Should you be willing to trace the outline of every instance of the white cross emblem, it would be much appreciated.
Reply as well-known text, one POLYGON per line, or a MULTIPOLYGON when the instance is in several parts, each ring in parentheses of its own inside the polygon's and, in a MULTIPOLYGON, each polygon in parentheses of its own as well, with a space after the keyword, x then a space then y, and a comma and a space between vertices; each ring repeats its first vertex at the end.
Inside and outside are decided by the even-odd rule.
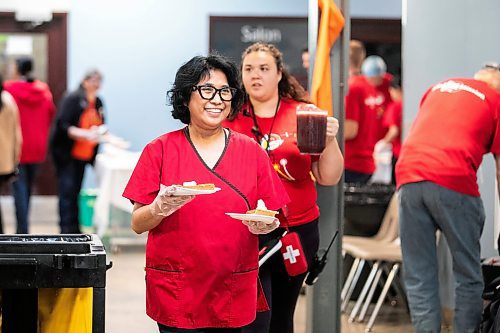
POLYGON ((283 254, 284 260, 290 260, 290 263, 293 264, 297 262, 296 257, 300 256, 300 252, 298 249, 294 249, 292 245, 287 245, 286 248, 286 253, 283 254))

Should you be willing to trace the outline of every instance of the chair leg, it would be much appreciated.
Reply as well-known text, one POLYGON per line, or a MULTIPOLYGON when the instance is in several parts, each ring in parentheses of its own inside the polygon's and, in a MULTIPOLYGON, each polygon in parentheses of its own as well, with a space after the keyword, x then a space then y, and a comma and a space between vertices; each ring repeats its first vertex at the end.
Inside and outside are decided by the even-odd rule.
POLYGON ((351 312, 350 316, 348 320, 349 322, 353 322, 366 296, 374 278, 381 262, 377 260, 373 265, 369 275, 359 296, 354 307, 351 312))
POLYGON ((341 301, 343 301, 344 300, 351 283, 352 283, 353 278, 359 264, 360 260, 359 258, 355 258, 352 265, 341 292, 341 301))
POLYGON ((388 277, 385 285, 378 300, 373 312, 366 327, 365 332, 371 332, 373 326, 377 315, 390 287, 395 276, 396 275, 399 268, 399 263, 395 263, 393 266, 391 271, 388 277))
MULTIPOLYGON (((392 283, 390 287, 387 294, 387 298, 390 303, 390 304, 394 306, 397 302, 398 295, 400 294, 400 289, 399 291, 398 286, 396 283, 392 283)), ((391 268, 385 266, 384 269, 385 274, 386 272, 386 276, 389 276, 390 272, 390 269, 392 269, 392 265, 391 268)), ((398 280, 397 275, 393 281, 393 282, 397 282, 398 280)), ((381 285, 382 290, 384 285, 381 285)))
POLYGON ((345 311, 347 307, 351 296, 357 284, 359 278, 363 269, 365 261, 364 259, 360 259, 359 264, 351 284, 350 285, 345 298, 341 306, 341 312, 345 312, 345 311))
POLYGON ((382 267, 379 267, 377 272, 376 273, 374 280, 372 283, 371 288, 358 318, 358 322, 363 322, 374 295, 376 289, 381 277, 382 271, 382 267))

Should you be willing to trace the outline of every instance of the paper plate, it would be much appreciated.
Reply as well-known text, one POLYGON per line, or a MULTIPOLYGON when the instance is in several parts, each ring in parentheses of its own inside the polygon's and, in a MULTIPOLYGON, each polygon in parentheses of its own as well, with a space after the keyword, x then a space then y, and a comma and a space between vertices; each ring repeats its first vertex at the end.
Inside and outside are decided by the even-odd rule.
POLYGON ((177 196, 196 195, 212 194, 214 193, 221 190, 220 188, 216 187, 214 189, 210 190, 192 189, 181 187, 173 186, 174 189, 172 193, 173 196, 177 196))
POLYGON ((271 224, 274 220, 275 222, 276 217, 263 215, 253 214, 230 213, 225 214, 235 219, 241 220, 252 221, 257 221, 271 224))

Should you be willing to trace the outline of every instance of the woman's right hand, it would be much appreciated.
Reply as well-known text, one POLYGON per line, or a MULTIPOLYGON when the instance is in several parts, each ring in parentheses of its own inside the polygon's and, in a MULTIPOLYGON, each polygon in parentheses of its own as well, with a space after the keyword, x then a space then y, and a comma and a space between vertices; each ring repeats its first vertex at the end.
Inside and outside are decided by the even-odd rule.
POLYGON ((170 215, 192 200, 196 197, 191 195, 187 196, 173 196, 172 187, 167 187, 160 183, 160 190, 151 204, 147 205, 141 204, 137 202, 134 203, 134 209, 132 215, 132 221, 131 226, 134 231, 139 234, 150 230, 159 225, 164 218, 170 215))
POLYGON ((71 139, 76 140, 85 140, 94 142, 98 143, 99 142, 100 134, 98 128, 99 127, 94 126, 93 128, 89 129, 85 129, 74 126, 70 126, 68 129, 68 135, 71 139))
POLYGON ((166 217, 170 215, 192 200, 194 199, 195 195, 179 196, 173 196, 169 193, 162 193, 160 192, 154 200, 150 205, 150 211, 153 216, 159 216, 166 217))

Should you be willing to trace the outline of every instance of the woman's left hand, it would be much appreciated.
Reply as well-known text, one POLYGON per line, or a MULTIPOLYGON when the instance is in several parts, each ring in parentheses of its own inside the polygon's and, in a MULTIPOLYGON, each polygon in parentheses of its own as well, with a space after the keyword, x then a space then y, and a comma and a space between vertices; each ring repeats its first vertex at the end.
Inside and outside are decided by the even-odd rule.
POLYGON ((339 123, 337 119, 333 117, 327 117, 327 132, 326 130, 327 139, 331 140, 334 139, 338 132, 339 127, 339 123))

